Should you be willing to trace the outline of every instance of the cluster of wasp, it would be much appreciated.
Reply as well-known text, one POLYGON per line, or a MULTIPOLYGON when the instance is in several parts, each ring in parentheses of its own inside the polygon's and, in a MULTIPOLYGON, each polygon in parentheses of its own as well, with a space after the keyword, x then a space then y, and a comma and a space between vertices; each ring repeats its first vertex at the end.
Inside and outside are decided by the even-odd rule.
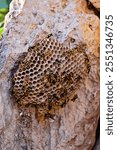
POLYGON ((23 60, 20 62, 16 72, 14 73, 13 78, 14 85, 13 86, 13 94, 15 97, 18 103, 24 106, 29 105, 34 106, 38 109, 39 113, 43 115, 48 116, 47 114, 51 114, 51 111, 60 106, 60 107, 64 107, 67 102, 71 99, 71 100, 75 100, 77 98, 77 94, 74 93, 77 89, 79 85, 81 79, 86 77, 89 72, 89 61, 87 56, 85 52, 81 48, 77 47, 71 49, 58 42, 58 41, 51 37, 47 37, 40 41, 40 42, 29 48, 27 53, 23 60))

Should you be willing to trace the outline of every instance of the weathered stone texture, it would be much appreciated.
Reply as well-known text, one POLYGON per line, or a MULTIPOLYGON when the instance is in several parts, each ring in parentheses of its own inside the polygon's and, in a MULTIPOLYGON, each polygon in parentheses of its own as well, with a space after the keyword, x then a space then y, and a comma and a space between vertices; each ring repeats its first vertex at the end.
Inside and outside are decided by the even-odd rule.
POLYGON ((100 0, 89 0, 94 6, 95 8, 100 9, 100 0))
POLYGON ((84 0, 38 0, 18 0, 20 1, 13 0, 13 1, 10 7, 10 11, 6 18, 5 28, 6 28, 1 42, 0 51, 0 150, 66 150, 91 150, 95 142, 96 130, 98 122, 99 116, 99 42, 99 19, 92 11, 87 8, 87 2, 84 0), (68 44, 70 38, 75 38, 75 43, 70 44, 71 48, 84 42, 87 45, 85 51, 89 58, 91 67, 90 70, 89 75, 82 83, 80 87, 77 91, 78 98, 75 102, 71 101, 63 108, 58 109, 55 113, 56 115, 55 120, 47 119, 42 122, 38 122, 35 117, 36 111, 34 108, 28 107, 18 107, 11 95, 10 91, 11 85, 11 70, 18 58, 23 52, 27 52, 28 48, 51 32, 55 38, 61 43, 66 42, 64 43, 68 44))

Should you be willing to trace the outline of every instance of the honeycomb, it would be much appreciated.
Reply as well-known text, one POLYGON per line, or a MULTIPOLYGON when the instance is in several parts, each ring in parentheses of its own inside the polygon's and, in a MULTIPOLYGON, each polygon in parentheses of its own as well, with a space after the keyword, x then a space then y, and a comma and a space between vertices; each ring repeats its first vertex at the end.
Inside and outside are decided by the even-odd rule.
MULTIPOLYGON (((19 65, 16 72, 14 73, 13 78, 14 85, 13 86, 13 94, 18 102, 22 105, 29 105, 38 107, 40 113, 45 114, 55 108, 59 106, 63 107, 70 99, 70 95, 74 95, 75 90, 78 88, 80 81, 88 75, 90 67, 89 68, 89 63, 88 58, 86 54, 83 49, 78 47, 70 49, 71 48, 66 47, 55 39, 51 37, 47 38, 45 38, 38 43, 28 49, 28 51, 26 55, 19 65)), ((72 97, 72 99, 77 96, 76 95, 72 97)))

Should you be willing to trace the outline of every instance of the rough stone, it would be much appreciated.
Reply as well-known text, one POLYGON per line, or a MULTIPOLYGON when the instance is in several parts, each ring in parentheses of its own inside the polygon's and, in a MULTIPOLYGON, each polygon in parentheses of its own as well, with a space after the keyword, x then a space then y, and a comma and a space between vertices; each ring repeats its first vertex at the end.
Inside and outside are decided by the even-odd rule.
POLYGON ((94 6, 95 8, 100 9, 100 0, 89 0, 94 6))
POLYGON ((99 116, 99 41, 99 18, 94 14, 92 10, 88 9, 86 0, 42 0, 44 1, 36 0, 31 1, 27 0, 18 0, 20 1, 13 0, 10 7, 10 11, 5 20, 5 31, 1 42, 0 51, 0 118, 0 150, 46 150, 92 150, 96 139, 96 132, 99 116), (50 119, 46 119, 42 122, 38 122, 35 115, 38 115, 38 110, 32 107, 25 107, 17 105, 15 100, 10 93, 12 76, 11 75, 11 71, 15 66, 14 65, 20 56, 25 52, 27 52, 28 48, 33 45, 41 39, 43 39, 46 35, 52 33, 54 38, 58 40, 61 43, 66 43, 65 45, 69 43, 71 48, 82 43, 85 43, 87 48, 86 47, 85 51, 89 58, 91 68, 89 74, 77 90, 77 94, 78 98, 74 101, 69 101, 65 107, 55 110, 56 114, 54 120, 50 119), (70 43, 71 38, 75 39, 75 43, 70 43))

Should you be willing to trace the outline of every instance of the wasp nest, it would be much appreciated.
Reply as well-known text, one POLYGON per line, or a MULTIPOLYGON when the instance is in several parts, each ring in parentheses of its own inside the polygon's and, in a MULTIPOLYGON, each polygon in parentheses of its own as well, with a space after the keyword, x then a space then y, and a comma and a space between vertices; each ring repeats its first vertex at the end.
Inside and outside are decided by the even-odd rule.
POLYGON ((38 108, 41 113, 45 114, 50 111, 54 108, 58 106, 62 106, 69 100, 71 95, 73 95, 72 99, 74 98, 75 100, 76 95, 74 95, 75 91, 77 88, 81 79, 86 77, 89 71, 89 62, 87 56, 83 50, 77 47, 72 49, 70 49, 66 47, 61 44, 56 40, 50 37, 44 39, 40 42, 34 46, 29 48, 28 52, 24 59, 21 61, 17 70, 13 77, 14 84, 13 87, 13 94, 17 100, 21 105, 29 105, 38 106, 38 108))

